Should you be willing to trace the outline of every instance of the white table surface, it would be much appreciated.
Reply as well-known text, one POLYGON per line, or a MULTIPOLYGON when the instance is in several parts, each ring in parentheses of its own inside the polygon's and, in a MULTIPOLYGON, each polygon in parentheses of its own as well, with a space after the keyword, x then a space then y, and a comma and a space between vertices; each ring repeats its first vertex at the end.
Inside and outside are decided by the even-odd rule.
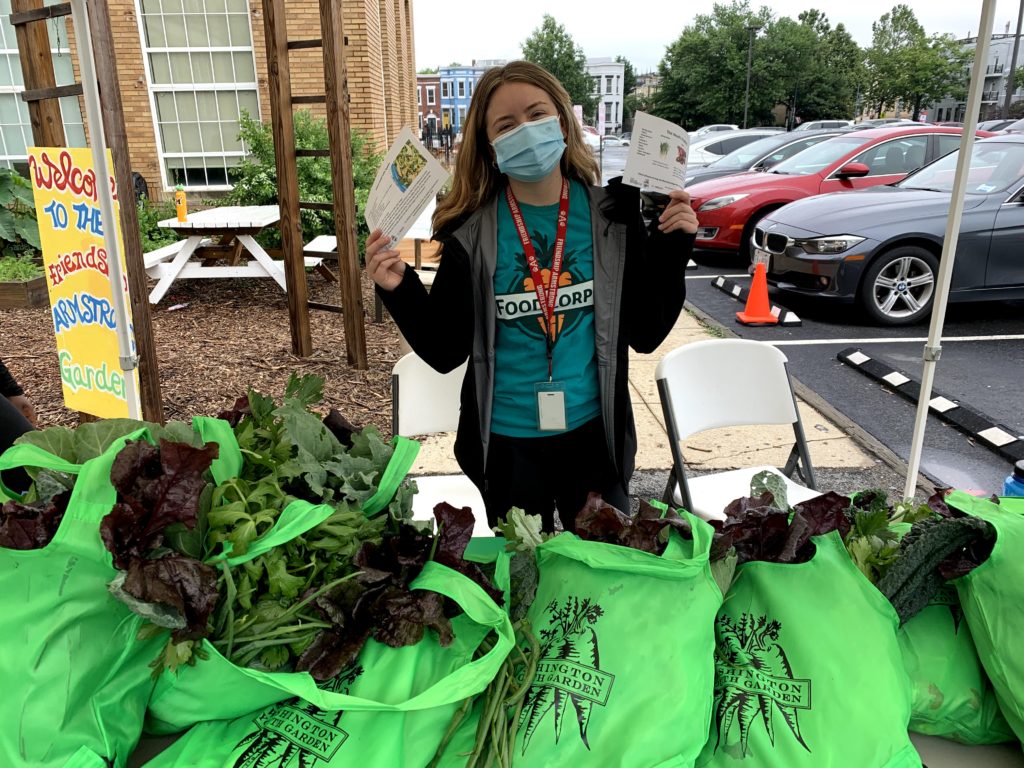
POLYGON ((180 230, 196 228, 229 228, 248 229, 268 226, 280 220, 279 206, 275 205, 266 206, 225 206, 189 213, 185 222, 178 221, 176 217, 158 221, 158 227, 180 230))

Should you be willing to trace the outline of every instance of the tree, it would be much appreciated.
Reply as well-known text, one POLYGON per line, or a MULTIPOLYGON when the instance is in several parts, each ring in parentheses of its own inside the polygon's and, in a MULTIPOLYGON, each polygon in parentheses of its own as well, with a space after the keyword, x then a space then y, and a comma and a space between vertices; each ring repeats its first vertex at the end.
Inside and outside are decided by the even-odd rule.
POLYGON ((1013 90, 1015 91, 1021 88, 1024 88, 1024 67, 1019 67, 1014 71, 1013 90))
POLYGON ((557 23, 552 15, 544 14, 541 26, 535 29, 522 45, 523 58, 544 68, 564 85, 574 104, 582 105, 584 115, 592 117, 597 103, 594 93, 594 81, 586 70, 586 61, 582 48, 577 45, 562 25, 557 23))
POLYGON ((867 57, 869 73, 868 94, 873 104, 877 104, 879 113, 888 105, 894 105, 898 99, 912 110, 914 119, 918 119, 922 106, 947 96, 960 100, 966 95, 966 69, 974 53, 963 48, 950 35, 935 35, 929 38, 909 7, 898 5, 873 24, 873 41, 867 57))
MULTIPOLYGON (((751 12, 748 0, 733 0, 729 5, 714 4, 712 14, 698 14, 691 25, 685 28, 679 38, 668 46, 659 68, 662 84, 653 100, 652 111, 657 115, 691 128, 712 122, 742 122, 749 34, 746 27, 752 24, 764 27, 770 21, 770 11, 763 7, 755 14, 751 12)), ((751 123, 757 124, 771 119, 772 97, 757 93, 752 78, 750 108, 751 123)), ((758 51, 760 40, 755 45, 755 70, 762 65, 758 51)))
POLYGON ((439 70, 437 67, 431 68, 429 67, 418 70, 417 74, 424 75, 438 74, 439 70))
POLYGON ((615 61, 624 65, 623 88, 622 93, 626 95, 630 94, 636 88, 637 82, 636 73, 634 68, 631 63, 625 57, 620 55, 615 57, 615 61))

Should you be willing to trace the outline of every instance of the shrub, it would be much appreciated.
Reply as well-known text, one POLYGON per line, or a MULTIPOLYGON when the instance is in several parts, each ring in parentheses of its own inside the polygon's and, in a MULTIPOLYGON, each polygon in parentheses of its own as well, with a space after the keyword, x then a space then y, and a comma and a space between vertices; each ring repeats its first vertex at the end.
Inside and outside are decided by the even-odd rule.
POLYGON ((176 242, 179 238, 175 232, 169 229, 159 227, 158 222, 175 216, 174 204, 171 200, 155 203, 146 198, 139 198, 138 203, 138 212, 137 212, 142 252, 147 253, 169 244, 176 242))
POLYGON ((26 281, 44 274, 41 264, 37 259, 29 256, 0 256, 0 282, 15 282, 26 281))
POLYGON ((30 182, 11 169, 0 167, 0 257, 35 256, 41 248, 32 189, 30 182))
MULTIPOLYGON (((278 194, 272 128, 243 112, 240 123, 240 135, 250 153, 231 172, 232 190, 224 196, 224 202, 236 205, 268 205, 278 203, 278 194)), ((351 135, 354 193, 357 211, 357 234, 360 251, 369 233, 364 220, 358 212, 363 211, 382 156, 371 151, 368 137, 354 130, 351 135)), ((300 200, 314 202, 331 202, 333 193, 330 158, 326 157, 297 158, 297 173, 300 200)), ((329 146, 326 119, 313 116, 307 109, 294 113, 296 149, 323 149, 329 146)), ((308 241, 320 234, 334 234, 333 218, 330 212, 304 210, 300 212, 304 240, 308 241)), ((280 231, 269 227, 257 239, 265 248, 280 247, 280 231)))

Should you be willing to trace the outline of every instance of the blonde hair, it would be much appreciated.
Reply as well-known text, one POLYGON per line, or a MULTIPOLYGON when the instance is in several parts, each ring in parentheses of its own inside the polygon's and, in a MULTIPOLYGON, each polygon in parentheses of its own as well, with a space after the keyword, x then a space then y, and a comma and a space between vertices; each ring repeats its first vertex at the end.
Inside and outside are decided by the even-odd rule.
POLYGON ((525 61, 513 61, 503 66, 488 69, 476 84, 474 94, 462 128, 462 139, 450 191, 437 205, 432 219, 433 231, 438 232, 451 222, 480 208, 505 185, 504 176, 493 164, 487 145, 486 114, 492 95, 503 84, 512 82, 525 83, 541 88, 550 96, 566 134, 566 149, 560 161, 562 173, 587 185, 597 183, 598 166, 583 138, 582 131, 573 112, 571 98, 559 81, 538 65, 525 61))

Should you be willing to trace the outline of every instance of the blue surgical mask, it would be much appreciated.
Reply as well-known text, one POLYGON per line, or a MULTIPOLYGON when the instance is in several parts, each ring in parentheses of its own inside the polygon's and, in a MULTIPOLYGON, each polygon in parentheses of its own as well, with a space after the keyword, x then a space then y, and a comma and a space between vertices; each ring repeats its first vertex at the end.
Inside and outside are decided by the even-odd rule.
POLYGON ((492 144, 496 154, 496 163, 501 172, 516 180, 527 182, 541 181, 557 167, 566 147, 557 115, 522 124, 495 139, 492 144))

